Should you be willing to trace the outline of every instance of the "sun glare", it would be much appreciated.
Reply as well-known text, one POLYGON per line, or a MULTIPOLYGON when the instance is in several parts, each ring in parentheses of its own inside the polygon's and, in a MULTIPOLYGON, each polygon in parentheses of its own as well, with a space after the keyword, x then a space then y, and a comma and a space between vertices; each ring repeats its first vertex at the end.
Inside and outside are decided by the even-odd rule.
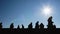
POLYGON ((49 15, 51 11, 52 10, 48 7, 45 7, 43 10, 44 14, 49 15))
POLYGON ((42 10, 42 14, 46 16, 51 16, 52 11, 52 7, 50 6, 43 6, 42 10))

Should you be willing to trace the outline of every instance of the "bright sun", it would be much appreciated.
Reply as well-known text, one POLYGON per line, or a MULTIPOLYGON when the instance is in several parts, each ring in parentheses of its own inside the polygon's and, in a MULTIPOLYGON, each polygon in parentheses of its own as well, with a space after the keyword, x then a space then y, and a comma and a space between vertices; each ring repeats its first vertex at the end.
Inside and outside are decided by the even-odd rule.
POLYGON ((51 13, 51 8, 47 6, 46 8, 46 5, 43 9, 43 13, 46 15, 50 15, 51 13))

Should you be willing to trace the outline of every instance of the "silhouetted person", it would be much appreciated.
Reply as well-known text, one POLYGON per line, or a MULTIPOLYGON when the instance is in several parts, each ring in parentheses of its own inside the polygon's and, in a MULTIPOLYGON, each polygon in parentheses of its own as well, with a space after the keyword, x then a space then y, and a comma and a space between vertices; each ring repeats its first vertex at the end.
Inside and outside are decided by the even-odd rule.
POLYGON ((17 29, 20 29, 20 26, 18 25, 17 29))
POLYGON ((53 29, 56 30, 56 25, 53 25, 53 29))
POLYGON ((13 23, 11 23, 10 28, 11 29, 15 28, 14 27, 13 23))
POLYGON ((22 29, 24 29, 24 25, 22 23, 22 29))
POLYGON ((49 29, 51 30, 53 27, 52 16, 48 18, 48 26, 47 24, 48 28, 49 29))
POLYGON ((35 29, 39 29, 39 21, 37 21, 35 25, 35 29))
POLYGON ((0 22, 0 29, 2 29, 2 22, 0 22))
POLYGON ((56 25, 54 25, 54 28, 56 28, 56 25))
POLYGON ((56 26, 54 24, 53 26, 52 16, 48 18, 48 26, 47 24, 48 30, 52 31, 51 30, 53 31, 54 30, 56 26))
POLYGON ((44 26, 42 22, 40 25, 40 29, 44 29, 44 26))
POLYGON ((32 29, 33 25, 32 27, 32 22, 28 25, 28 29, 32 29))

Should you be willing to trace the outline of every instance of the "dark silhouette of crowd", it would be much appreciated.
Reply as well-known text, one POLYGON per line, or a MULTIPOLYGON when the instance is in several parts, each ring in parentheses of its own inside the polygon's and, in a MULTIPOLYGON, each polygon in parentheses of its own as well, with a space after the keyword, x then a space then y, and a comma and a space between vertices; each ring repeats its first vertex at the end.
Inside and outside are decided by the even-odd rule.
POLYGON ((11 31, 15 31, 16 30, 16 32, 54 32, 58 31, 59 33, 60 29, 56 28, 56 25, 53 25, 54 21, 53 23, 52 18, 54 17, 50 16, 47 21, 48 21, 48 23, 47 28, 44 28, 44 24, 43 23, 39 24, 39 21, 36 22, 35 27, 34 29, 32 23, 32 21, 28 26, 28 28, 24 28, 24 25, 22 23, 22 27, 21 29, 19 25, 18 24, 17 28, 14 28, 14 24, 12 23, 11 22, 10 28, 2 28, 2 21, 0 24, 0 31, 4 30, 5 29, 11 31))

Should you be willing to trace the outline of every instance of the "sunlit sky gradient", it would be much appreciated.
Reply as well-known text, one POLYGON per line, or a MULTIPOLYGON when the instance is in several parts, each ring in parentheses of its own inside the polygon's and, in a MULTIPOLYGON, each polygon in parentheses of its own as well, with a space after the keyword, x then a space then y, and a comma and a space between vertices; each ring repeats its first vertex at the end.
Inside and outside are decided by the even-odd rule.
POLYGON ((36 22, 39 21, 39 24, 42 23, 46 26, 44 26, 46 29, 47 24, 47 20, 49 16, 53 16, 53 21, 57 28, 60 28, 60 0, 0 0, 0 21, 2 21, 3 27, 4 28, 5 28, 9 27, 12 22, 14 23, 14 26, 16 29, 17 25, 20 25, 20 28, 22 23, 25 27, 25 28, 29 26, 28 25, 31 21, 33 23, 33 27, 34 27, 36 22), (42 14, 42 11, 44 6, 50 6, 52 9, 51 14, 47 16, 46 15, 45 16, 43 12, 42 14))

